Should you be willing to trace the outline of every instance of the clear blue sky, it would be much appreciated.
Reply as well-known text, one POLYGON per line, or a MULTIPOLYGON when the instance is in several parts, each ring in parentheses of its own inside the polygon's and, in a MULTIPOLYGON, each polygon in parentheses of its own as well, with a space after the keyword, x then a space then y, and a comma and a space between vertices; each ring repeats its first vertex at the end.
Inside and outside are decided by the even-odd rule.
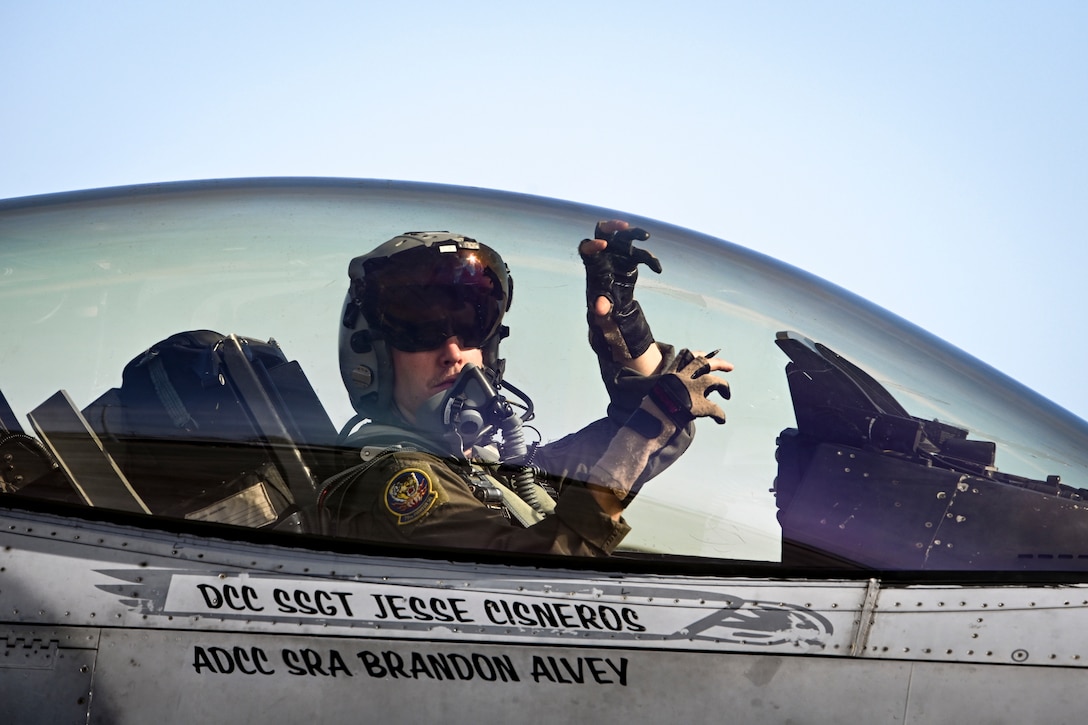
POLYGON ((184 179, 281 175, 343 176, 433 181, 520 191, 610 206, 707 232, 793 263, 873 300, 992 364, 1078 414, 1088 418, 1082 325, 1088 183, 1088 2, 631 2, 376 2, 148 2, 0 0, 0 198, 113 185, 184 179))

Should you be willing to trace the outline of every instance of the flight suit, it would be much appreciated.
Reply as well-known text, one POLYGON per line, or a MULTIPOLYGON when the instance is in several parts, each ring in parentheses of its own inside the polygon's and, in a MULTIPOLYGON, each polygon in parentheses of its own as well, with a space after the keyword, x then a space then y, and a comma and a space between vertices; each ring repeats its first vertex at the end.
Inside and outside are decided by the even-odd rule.
POLYGON ((489 505, 477 497, 466 477, 487 475, 480 464, 446 459, 420 451, 403 451, 384 456, 335 503, 336 535, 367 540, 428 547, 461 548, 598 556, 611 553, 631 528, 623 521, 616 522, 602 512, 588 490, 578 485, 569 485, 559 498, 553 514, 526 528, 510 517, 501 504, 489 505))
MULTIPOLYGON (((554 511, 526 527, 500 505, 477 493, 491 482, 513 489, 507 474, 478 460, 456 459, 439 454, 440 444, 428 446, 417 431, 405 430, 406 445, 377 456, 372 462, 358 467, 359 472, 326 489, 319 504, 327 534, 380 542, 430 547, 463 548, 587 556, 610 556, 631 528, 623 519, 613 522, 583 485, 593 464, 598 461, 612 439, 653 382, 653 377, 633 376, 613 388, 609 415, 570 435, 537 449, 533 466, 544 472, 548 484, 559 493, 554 511)), ((678 429, 668 444, 652 455, 638 479, 637 486, 661 472, 679 457, 692 442, 694 425, 678 429)), ((366 445, 365 425, 361 443, 366 445)))

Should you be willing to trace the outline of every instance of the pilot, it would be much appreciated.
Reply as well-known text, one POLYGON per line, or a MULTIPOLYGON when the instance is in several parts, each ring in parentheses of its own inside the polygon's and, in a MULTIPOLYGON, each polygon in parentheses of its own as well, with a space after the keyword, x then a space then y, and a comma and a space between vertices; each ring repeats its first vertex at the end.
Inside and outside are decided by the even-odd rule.
POLYGON ((706 397, 713 391, 728 399, 728 383, 715 373, 733 369, 728 362, 655 342, 634 292, 640 262, 661 271, 656 257, 632 244, 650 235, 619 220, 598 223, 593 239, 583 240, 578 248, 586 270, 589 334, 610 399, 606 417, 546 446, 526 445, 523 424, 533 413, 530 398, 503 380, 505 361, 499 357, 499 343, 509 332, 501 322, 512 301, 513 279, 497 252, 469 237, 443 232, 410 232, 399 236, 352 260, 340 331, 340 362, 343 379, 358 415, 344 428, 343 442, 359 450, 362 461, 324 482, 317 506, 323 530, 331 535, 402 544, 593 556, 610 555, 630 529, 622 514, 643 484, 675 461, 692 442, 695 418, 706 416, 724 424, 724 412, 706 397))

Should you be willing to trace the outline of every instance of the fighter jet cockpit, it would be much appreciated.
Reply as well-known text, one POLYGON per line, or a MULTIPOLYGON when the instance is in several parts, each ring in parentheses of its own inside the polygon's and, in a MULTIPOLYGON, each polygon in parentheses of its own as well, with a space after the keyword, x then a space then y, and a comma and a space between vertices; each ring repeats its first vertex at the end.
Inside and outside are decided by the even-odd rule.
POLYGON ((259 530, 287 547, 291 541, 334 540, 364 555, 376 543, 425 557, 455 550, 555 553, 485 526, 463 540, 394 538, 468 502, 415 457, 429 440, 446 440, 449 456, 505 470, 507 478, 466 475, 467 490, 515 532, 554 530, 553 541, 571 541, 570 527, 596 526, 607 517, 588 499, 566 505, 568 487, 592 489, 601 472, 618 474, 637 453, 607 453, 618 436, 656 447, 637 466, 623 497, 619 544, 575 543, 559 553, 583 558, 589 548, 614 560, 755 563, 786 569, 917 571, 1082 571, 1088 568, 1088 424, 927 332, 805 272, 736 245, 633 214, 519 195, 422 184, 339 180, 272 179, 165 184, 0 201, 0 505, 169 527, 222 538, 259 530), (733 369, 714 372, 729 385, 696 396, 719 406, 725 419, 646 417, 649 382, 620 417, 587 330, 587 272, 578 248, 601 221, 618 219, 646 233, 627 248, 649 252, 660 266, 638 265, 634 294, 667 364, 688 349, 691 360, 726 359, 733 369), (431 385, 427 416, 407 415, 424 433, 405 436, 384 417, 398 394, 397 355, 422 355, 452 336, 476 357, 457 375, 431 385), (375 497, 353 503, 363 517, 373 506, 392 517, 390 540, 337 522, 353 491, 380 469, 375 497), (598 428, 616 417, 608 435, 575 438, 578 454, 548 457, 569 434, 598 428), (452 290, 422 298, 403 293, 423 271, 452 290), (455 267, 412 257, 413 245, 457 258, 455 267), (390 310, 367 307, 379 287, 390 310), (390 454, 404 465, 382 470, 390 454))

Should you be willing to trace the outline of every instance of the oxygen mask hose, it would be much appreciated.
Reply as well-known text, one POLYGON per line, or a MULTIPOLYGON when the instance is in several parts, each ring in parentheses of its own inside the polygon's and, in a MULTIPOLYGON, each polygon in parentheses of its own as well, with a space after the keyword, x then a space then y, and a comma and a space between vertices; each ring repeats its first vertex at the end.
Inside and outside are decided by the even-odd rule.
POLYGON ((545 513, 538 498, 533 467, 527 464, 528 452, 521 419, 509 404, 504 401, 505 415, 499 423, 503 441, 503 452, 502 463, 518 466, 512 480, 516 494, 539 513, 545 513))

